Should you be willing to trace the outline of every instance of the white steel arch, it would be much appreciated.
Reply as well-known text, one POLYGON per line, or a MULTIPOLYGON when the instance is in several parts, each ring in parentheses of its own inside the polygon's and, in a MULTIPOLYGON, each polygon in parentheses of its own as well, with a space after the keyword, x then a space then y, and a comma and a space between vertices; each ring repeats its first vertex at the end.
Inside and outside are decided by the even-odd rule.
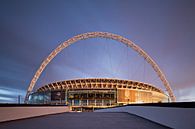
POLYGON ((128 39, 116 34, 105 32, 87 32, 89 33, 85 33, 77 35, 67 40, 59 45, 56 49, 52 51, 49 55, 41 64, 39 68, 36 72, 34 76, 31 81, 26 94, 25 101, 26 102, 27 102, 29 95, 32 91, 39 77, 45 68, 49 63, 57 54, 70 45, 80 40, 84 40, 90 38, 95 38, 99 37, 102 38, 106 38, 118 41, 125 44, 129 47, 133 49, 135 51, 149 63, 157 74, 160 79, 168 92, 169 96, 173 102, 176 100, 176 99, 170 86, 170 85, 165 76, 156 63, 147 53, 138 46, 128 39))

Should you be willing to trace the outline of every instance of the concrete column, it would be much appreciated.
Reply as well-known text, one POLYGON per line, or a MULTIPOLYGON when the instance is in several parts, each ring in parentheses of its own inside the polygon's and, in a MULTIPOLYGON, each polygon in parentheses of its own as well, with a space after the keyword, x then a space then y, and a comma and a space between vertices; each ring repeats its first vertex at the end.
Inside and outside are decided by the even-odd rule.
POLYGON ((68 89, 66 87, 65 94, 65 102, 67 105, 68 99, 68 89))
POLYGON ((72 106, 74 106, 74 100, 72 100, 72 106))

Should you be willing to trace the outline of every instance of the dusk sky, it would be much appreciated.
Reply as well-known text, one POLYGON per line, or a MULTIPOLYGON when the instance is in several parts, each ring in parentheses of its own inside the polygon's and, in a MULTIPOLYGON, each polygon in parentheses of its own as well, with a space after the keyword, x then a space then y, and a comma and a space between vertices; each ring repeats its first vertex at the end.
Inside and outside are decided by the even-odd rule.
MULTIPOLYGON (((165 74, 178 101, 195 101, 195 2, 192 0, 132 0, 41 0, 1 0, 0 3, 0 92, 0 102, 9 103, 17 102, 17 96, 20 95, 24 98, 27 89, 33 76, 41 63, 49 54, 53 50, 61 43, 74 36, 83 33, 97 31, 109 32, 124 36, 139 46, 149 54, 156 62, 165 74)), ((39 87, 52 82, 63 80, 79 78, 114 78, 134 80, 150 83, 166 92, 165 88, 149 64, 146 61, 130 48, 118 42, 112 40, 96 38, 94 39, 82 40, 70 46, 62 51, 48 66, 44 71, 38 81, 34 89, 35 90, 39 87)))

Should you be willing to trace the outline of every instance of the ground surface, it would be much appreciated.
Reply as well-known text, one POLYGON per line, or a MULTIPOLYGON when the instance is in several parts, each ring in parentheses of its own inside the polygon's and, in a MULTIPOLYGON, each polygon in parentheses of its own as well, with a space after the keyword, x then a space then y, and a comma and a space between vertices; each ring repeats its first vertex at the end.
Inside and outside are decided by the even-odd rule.
POLYGON ((0 129, 166 129, 167 127, 158 124, 134 115, 126 113, 100 113, 96 112, 84 113, 76 113, 72 112, 74 113, 67 113, 52 115, 50 115, 39 117, 27 119, 12 121, 8 122, 0 123, 0 129))

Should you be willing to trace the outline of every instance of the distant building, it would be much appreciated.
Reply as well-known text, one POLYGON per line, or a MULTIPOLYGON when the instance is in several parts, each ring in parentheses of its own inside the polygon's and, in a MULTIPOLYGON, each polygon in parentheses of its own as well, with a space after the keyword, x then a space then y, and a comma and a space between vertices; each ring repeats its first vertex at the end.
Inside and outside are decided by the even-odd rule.
POLYGON ((91 110, 99 108, 104 108, 122 105, 138 103, 149 103, 168 102, 168 96, 161 90, 150 84, 135 81, 127 80, 112 79, 100 78, 91 78, 89 79, 81 79, 61 81, 48 84, 42 87, 38 88, 36 92, 30 94, 28 102, 35 104, 68 104, 72 110, 82 111, 91 110))

